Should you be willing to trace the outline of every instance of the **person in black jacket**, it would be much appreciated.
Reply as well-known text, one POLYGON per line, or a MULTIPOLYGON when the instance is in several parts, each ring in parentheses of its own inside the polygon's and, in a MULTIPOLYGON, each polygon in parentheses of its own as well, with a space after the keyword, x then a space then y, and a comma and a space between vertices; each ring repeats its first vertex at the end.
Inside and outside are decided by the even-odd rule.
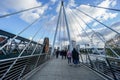
POLYGON ((58 58, 59 54, 59 49, 57 49, 56 54, 56 58, 58 58))
POLYGON ((79 63, 79 53, 75 50, 77 49, 73 48, 72 55, 73 62, 75 65, 79 63))

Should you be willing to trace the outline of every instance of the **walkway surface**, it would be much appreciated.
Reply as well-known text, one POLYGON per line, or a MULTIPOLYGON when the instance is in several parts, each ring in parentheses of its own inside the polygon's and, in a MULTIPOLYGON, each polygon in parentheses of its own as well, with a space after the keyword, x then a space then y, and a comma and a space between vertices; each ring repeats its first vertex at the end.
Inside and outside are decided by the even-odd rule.
POLYGON ((71 66, 67 64, 67 60, 63 59, 63 60, 59 58, 60 59, 53 59, 46 64, 42 69, 37 72, 27 80, 104 80, 103 78, 99 76, 88 68, 82 65, 79 67, 78 66, 76 67, 73 65, 71 66))

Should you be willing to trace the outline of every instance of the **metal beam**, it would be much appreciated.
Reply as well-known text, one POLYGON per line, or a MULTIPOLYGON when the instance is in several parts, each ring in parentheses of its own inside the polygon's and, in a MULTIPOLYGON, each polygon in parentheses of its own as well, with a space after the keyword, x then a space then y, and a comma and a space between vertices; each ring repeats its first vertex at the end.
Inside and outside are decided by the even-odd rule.
POLYGON ((63 12, 64 16, 65 14, 65 19, 67 30, 69 42, 70 47, 69 50, 72 51, 72 44, 71 39, 70 32, 67 20, 66 12, 64 6, 63 2, 62 0, 63 12))
MULTIPOLYGON (((0 35, 1 35, 11 38, 15 37, 16 35, 12 33, 2 30, 0 30, 0 35)), ((23 41, 29 42, 30 40, 26 38, 19 36, 17 36, 16 39, 23 41)), ((37 44, 37 42, 33 41, 31 43, 37 44)))
POLYGON ((53 55, 54 49, 54 47, 55 43, 58 30, 58 26, 61 14, 62 6, 62 2, 61 5, 58 18, 56 28, 54 37, 53 44, 52 48, 51 55, 53 55))

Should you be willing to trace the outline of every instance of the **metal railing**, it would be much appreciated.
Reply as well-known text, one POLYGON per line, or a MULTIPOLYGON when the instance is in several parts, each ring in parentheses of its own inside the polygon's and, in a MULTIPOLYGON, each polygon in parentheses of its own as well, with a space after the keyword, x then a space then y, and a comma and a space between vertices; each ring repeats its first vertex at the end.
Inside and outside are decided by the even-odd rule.
POLYGON ((118 58, 111 57, 102 55, 90 54, 83 53, 82 55, 81 53, 80 60, 81 58, 81 56, 83 60, 81 60, 80 61, 92 69, 96 71, 106 77, 111 80, 120 80, 120 59, 118 58))
MULTIPOLYGON (((43 63, 49 59, 47 57, 46 59, 46 54, 40 54, 42 55, 38 54, 33 55, 23 56, 19 58, 18 59, 17 61, 7 74, 5 76, 2 80, 18 80, 22 78, 23 76, 31 71, 42 64, 43 63)), ((0 60, 0 79, 8 69, 12 63, 13 63, 16 58, 9 58, 11 59, 6 59, 0 60)))

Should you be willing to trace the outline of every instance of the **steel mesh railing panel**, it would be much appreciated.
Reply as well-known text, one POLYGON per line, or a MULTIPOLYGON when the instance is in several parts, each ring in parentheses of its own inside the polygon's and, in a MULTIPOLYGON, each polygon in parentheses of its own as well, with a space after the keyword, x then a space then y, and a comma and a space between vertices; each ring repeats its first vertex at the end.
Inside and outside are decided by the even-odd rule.
MULTIPOLYGON (((35 55, 31 55, 22 57, 21 56, 18 60, 6 75, 3 79, 4 80, 17 80, 24 76, 24 75, 28 73, 34 69, 39 66, 47 60, 46 58, 46 54, 39 55, 37 54, 35 55), (35 62, 39 61, 38 62, 38 63, 35 62)), ((8 59, 2 60, 0 62, 0 79, 3 75, 7 70, 13 62, 15 59, 16 58, 10 58, 12 59, 8 59)))

